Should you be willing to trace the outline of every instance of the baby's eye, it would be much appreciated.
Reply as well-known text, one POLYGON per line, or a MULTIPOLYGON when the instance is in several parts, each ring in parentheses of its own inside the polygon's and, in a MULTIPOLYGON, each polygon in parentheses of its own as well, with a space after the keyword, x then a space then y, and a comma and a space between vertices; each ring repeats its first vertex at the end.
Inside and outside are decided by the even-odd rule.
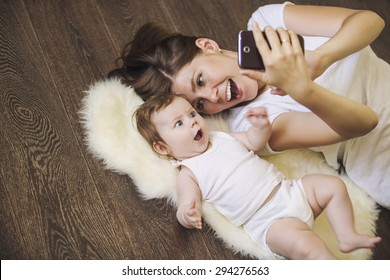
POLYGON ((190 114, 190 118, 195 118, 197 113, 194 111, 193 110, 190 114))
POLYGON ((200 100, 197 100, 195 104, 195 108, 199 111, 202 111, 204 108, 204 100, 202 99, 198 99, 200 100))
POLYGON ((180 120, 175 123, 175 127, 179 127, 183 125, 183 121, 180 120))
POLYGON ((205 82, 204 84, 203 74, 199 74, 197 77, 196 85, 197 84, 199 86, 204 86, 205 82))

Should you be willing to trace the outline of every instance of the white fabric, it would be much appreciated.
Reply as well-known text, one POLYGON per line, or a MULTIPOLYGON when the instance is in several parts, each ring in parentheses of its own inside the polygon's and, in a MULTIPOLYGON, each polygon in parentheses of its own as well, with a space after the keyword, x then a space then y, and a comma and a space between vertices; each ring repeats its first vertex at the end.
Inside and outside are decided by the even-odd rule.
MULTIPOLYGON (((345 148, 339 151, 340 143, 332 145, 314 148, 315 151, 322 151, 329 165, 336 169, 340 166, 336 160, 339 152, 346 172, 351 179, 383 206, 390 209, 390 68, 389 64, 377 57, 369 46, 335 63, 321 76, 314 81, 332 91, 356 101, 370 106, 377 114, 379 118, 379 124, 373 131, 363 137, 345 141, 345 148)), ((282 113, 292 111, 306 111, 308 110, 290 98, 275 96, 266 92, 248 106, 261 105, 267 107, 271 122, 282 113)), ((264 6, 255 11, 248 23, 249 29, 254 21, 258 22, 262 28, 267 25, 275 27, 285 27, 283 16, 284 7, 289 3, 264 6)), ((232 131, 239 131, 246 130, 250 124, 245 120, 244 115, 248 107, 242 107, 232 110, 230 123, 232 131)), ((326 42, 327 38, 304 36, 306 49, 312 50, 326 42)), ((267 153, 272 152, 269 148, 267 153)))
POLYGON ((247 221, 243 227, 245 231, 249 234, 254 241, 266 247, 270 251, 266 240, 269 228, 278 220, 285 218, 296 218, 307 224, 309 228, 312 228, 314 223, 314 217, 313 212, 310 206, 305 192, 303 188, 301 179, 295 179, 293 180, 284 180, 281 184, 280 188, 275 195, 266 205, 261 208, 247 221))
POLYGON ((239 226, 248 220, 264 202, 274 188, 280 183, 284 176, 275 166, 255 155, 253 151, 249 151, 243 144, 229 134, 222 132, 211 132, 210 137, 211 147, 205 152, 197 156, 181 161, 180 164, 189 168, 194 174, 196 178, 204 200, 213 203, 218 211, 230 220, 234 225, 239 226))
MULTIPOLYGON (((251 123, 247 120, 246 115, 248 109, 255 107, 262 106, 267 107, 268 117, 271 124, 280 114, 287 112, 296 111, 309 112, 309 110, 295 101, 288 95, 284 96, 272 95, 269 89, 260 95, 254 100, 249 103, 248 105, 234 108, 229 110, 229 118, 228 120, 232 131, 246 131, 251 127, 251 123)), ((264 155, 268 155, 276 152, 272 151, 267 145, 268 149, 260 152, 260 154, 264 155)))
MULTIPOLYGON (((132 115, 134 111, 142 102, 141 98, 135 94, 132 88, 127 87, 117 80, 103 80, 91 85, 86 92, 80 112, 81 119, 85 133, 85 139, 89 152, 102 162, 104 168, 127 175, 131 177, 141 197, 145 199, 166 198, 174 205, 176 201, 176 195, 175 186, 177 171, 169 162, 158 157, 138 132, 132 122, 132 115)), ((269 253, 264 247, 253 242, 241 227, 235 226, 216 210, 213 204, 204 201, 203 206, 204 219, 215 231, 216 235, 224 241, 227 246, 235 251, 260 259, 277 259, 277 255, 269 253)), ((288 178, 298 178, 310 173, 319 173, 337 175, 335 171, 328 166, 321 155, 306 149, 300 150, 291 150, 279 155, 275 155, 265 158, 275 165, 288 178)), ((340 176, 346 184, 354 207, 355 223, 357 231, 373 236, 375 231, 375 222, 378 216, 375 202, 370 198, 345 176, 340 176)), ((336 256, 342 259, 366 259, 371 257, 372 251, 368 249, 359 250, 346 254, 339 252, 336 238, 325 216, 321 214, 315 221, 313 230, 321 237, 336 256)), ((211 130, 221 130, 228 131, 227 122, 216 116, 210 116, 207 120, 211 130)))

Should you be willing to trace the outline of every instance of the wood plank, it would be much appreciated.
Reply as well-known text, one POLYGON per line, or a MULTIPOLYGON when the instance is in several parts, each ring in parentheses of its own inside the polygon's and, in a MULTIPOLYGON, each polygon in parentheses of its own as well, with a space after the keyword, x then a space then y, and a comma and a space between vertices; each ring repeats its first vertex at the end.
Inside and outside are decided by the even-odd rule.
MULTIPOLYGON (((153 21, 158 22, 164 26, 171 28, 171 22, 170 15, 165 12, 165 6, 164 1, 147 0, 141 1, 132 0, 118 1, 113 1, 97 0, 100 14, 106 25, 106 28, 115 47, 116 55, 110 57, 109 61, 113 62, 121 55, 123 47, 131 40, 135 33, 142 24, 146 22, 153 21)), ((111 69, 110 67, 106 73, 111 69)))
POLYGON ((166 8, 165 12, 170 14, 171 19, 174 31, 180 32, 184 34, 211 38, 217 41, 221 48, 225 48, 235 50, 237 49, 237 35, 240 30, 245 29, 247 21, 252 13, 258 6, 259 1, 236 1, 232 0, 224 1, 213 1, 199 0, 193 1, 165 0, 166 8))
MULTIPOLYGON (((39 14, 28 14, 21 0, 1 3, 2 14, 7 16, 1 24, 2 43, 5 47, 1 59, 1 107, 2 117, 0 123, 2 130, 1 144, 2 148, 2 179, 9 204, 13 212, 13 222, 18 225, 20 236, 15 236, 14 241, 25 245, 26 254, 13 256, 16 258, 27 256, 32 259, 48 259, 113 258, 121 254, 121 248, 116 244, 114 232, 90 175, 84 164, 79 145, 75 140, 66 112, 58 94, 61 89, 57 88, 49 65, 55 61, 48 61, 34 30, 29 19, 39 14)), ((10 242, 14 239, 9 238, 0 242, 10 242)), ((66 56, 66 49, 61 49, 62 55, 66 56)))
POLYGON ((0 249, 0 260, 13 259, 28 259, 28 252, 26 244, 23 241, 22 235, 19 228, 12 205, 7 192, 3 178, 6 176, 4 168, 1 168, 0 179, 0 230, 1 234, 0 249))

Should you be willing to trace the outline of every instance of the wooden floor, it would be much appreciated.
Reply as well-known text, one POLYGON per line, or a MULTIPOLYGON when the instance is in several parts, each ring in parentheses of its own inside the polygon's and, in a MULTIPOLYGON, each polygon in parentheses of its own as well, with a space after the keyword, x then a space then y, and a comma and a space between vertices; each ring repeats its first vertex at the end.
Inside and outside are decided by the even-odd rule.
MULTIPOLYGON (((181 228, 175 220, 174 210, 164 201, 143 201, 139 198, 129 177, 104 170, 101 164, 88 153, 83 142, 83 133, 78 114, 83 93, 92 82, 105 78, 106 73, 115 66, 115 60, 119 55, 122 47, 131 37, 139 26, 147 21, 154 20, 173 30, 212 37, 226 48, 236 49, 236 35, 239 30, 246 28, 246 22, 252 12, 259 6, 274 1, 208 0, 141 0, 72 0, 44 1, 1 0, 0 5, 0 157, 1 164, 0 183, 0 259, 246 259, 241 255, 236 255, 214 236, 212 230, 191 231, 181 228)), ((386 20, 387 27, 372 47, 379 56, 390 63, 390 4, 389 0, 369 1, 350 0, 346 1, 295 1, 295 3, 316 3, 374 10, 386 20)), ((390 259, 390 211, 382 210, 377 227, 384 241, 375 251, 374 259, 390 259)))

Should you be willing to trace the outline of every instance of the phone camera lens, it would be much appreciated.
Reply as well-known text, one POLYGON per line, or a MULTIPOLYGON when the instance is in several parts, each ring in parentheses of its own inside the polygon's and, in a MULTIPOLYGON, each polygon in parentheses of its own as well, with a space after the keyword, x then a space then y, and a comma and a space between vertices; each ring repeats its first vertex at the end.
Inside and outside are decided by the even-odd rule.
POLYGON ((243 50, 245 53, 249 53, 250 51, 250 47, 249 46, 245 46, 244 45, 243 50))

